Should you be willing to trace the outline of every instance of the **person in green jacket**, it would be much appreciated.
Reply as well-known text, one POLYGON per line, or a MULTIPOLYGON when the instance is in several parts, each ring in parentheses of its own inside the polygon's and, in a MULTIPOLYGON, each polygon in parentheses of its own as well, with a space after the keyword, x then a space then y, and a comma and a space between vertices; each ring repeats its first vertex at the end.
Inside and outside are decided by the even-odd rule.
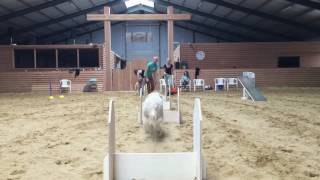
POLYGON ((146 72, 145 78, 146 76, 147 87, 148 93, 152 93, 150 92, 154 91, 155 87, 156 74, 158 69, 158 62, 159 58, 156 56, 154 56, 152 61, 149 61, 147 65, 147 68, 145 74, 146 72))

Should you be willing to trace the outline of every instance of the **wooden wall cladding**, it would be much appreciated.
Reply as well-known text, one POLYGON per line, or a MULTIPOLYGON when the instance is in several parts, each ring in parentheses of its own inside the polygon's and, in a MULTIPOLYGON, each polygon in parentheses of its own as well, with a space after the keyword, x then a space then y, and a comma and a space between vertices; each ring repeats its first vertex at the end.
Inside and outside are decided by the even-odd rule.
POLYGON ((50 80, 52 83, 53 92, 54 91, 58 92, 59 88, 59 80, 64 79, 68 79, 72 81, 72 91, 82 91, 84 86, 90 78, 97 78, 98 84, 98 91, 103 91, 103 79, 104 71, 88 71, 80 72, 79 76, 75 78, 73 73, 69 73, 69 71, 44 71, 40 72, 36 71, 32 72, 23 72, 17 71, 15 72, 4 72, 0 73, 0 92, 20 92, 43 91, 48 91, 50 80))
POLYGON ((13 65, 12 58, 13 60, 12 48, 8 47, 1 47, 0 45, 0 72, 3 72, 8 71, 12 69, 13 65))
MULTIPOLYGON (((200 76, 197 78, 205 80, 205 84, 210 85, 214 87, 214 78, 222 78, 237 77, 241 76, 242 72, 249 71, 254 72, 256 76, 256 83, 258 87, 320 87, 320 68, 291 68, 281 69, 277 68, 275 69, 271 68, 269 69, 204 69, 200 71, 200 76)), ((183 74, 184 70, 176 70, 176 84, 178 84, 180 79, 183 74)), ((195 78, 194 73, 196 72, 193 70, 188 70, 190 74, 190 78, 193 79, 195 78)))
POLYGON ((124 69, 113 69, 112 77, 113 83, 113 88, 111 88, 115 91, 125 91, 134 90, 134 86, 138 79, 137 78, 136 74, 134 74, 134 70, 137 69, 146 69, 147 61, 145 60, 134 60, 136 61, 127 62, 126 68, 124 69))
POLYGON ((196 67, 203 69, 215 69, 238 68, 277 68, 278 57, 283 56, 300 56, 301 67, 320 67, 320 42, 289 42, 287 43, 201 43, 193 44, 187 43, 181 44, 180 60, 188 63, 189 69, 193 69, 196 67), (195 55, 197 51, 204 51, 206 56, 205 60, 201 61, 196 60, 195 55))
POLYGON ((52 82, 52 86, 54 91, 59 91, 59 79, 70 79, 72 82, 72 87, 73 91, 82 91, 84 86, 90 78, 97 78, 98 82, 98 91, 103 91, 103 79, 105 74, 102 68, 99 72, 96 68, 86 68, 86 71, 81 71, 79 76, 75 78, 73 73, 69 73, 69 69, 75 69, 73 68, 59 68, 57 71, 55 68, 45 69, 47 68, 27 69, 22 68, 16 69, 13 68, 13 49, 30 49, 34 48, 39 49, 85 49, 94 47, 99 49, 100 66, 103 67, 103 60, 102 45, 36 45, 20 45, 16 46, 0 46, 0 92, 19 92, 42 91, 48 91, 50 81, 52 82))

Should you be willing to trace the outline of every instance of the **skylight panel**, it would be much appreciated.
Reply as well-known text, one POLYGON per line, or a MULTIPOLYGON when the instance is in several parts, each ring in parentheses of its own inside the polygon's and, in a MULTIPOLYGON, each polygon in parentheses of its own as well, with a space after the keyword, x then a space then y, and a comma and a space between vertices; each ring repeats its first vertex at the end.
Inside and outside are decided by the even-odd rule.
POLYGON ((154 2, 151 0, 129 0, 125 1, 125 3, 127 8, 128 8, 138 5, 143 5, 148 6, 154 8, 154 2))

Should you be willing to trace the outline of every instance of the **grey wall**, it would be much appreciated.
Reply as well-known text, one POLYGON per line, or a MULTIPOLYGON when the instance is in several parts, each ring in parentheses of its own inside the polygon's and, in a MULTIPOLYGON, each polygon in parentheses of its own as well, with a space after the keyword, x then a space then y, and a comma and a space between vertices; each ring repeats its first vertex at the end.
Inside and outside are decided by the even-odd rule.
MULTIPOLYGON (((140 31, 141 32, 148 32, 152 31, 153 35, 153 41, 151 45, 154 52, 152 53, 155 55, 159 55, 161 60, 161 64, 165 63, 167 55, 167 28, 166 23, 152 22, 124 22, 112 26, 112 50, 122 57, 126 58, 131 56, 133 52, 132 47, 126 43, 126 32, 140 31)), ((175 26, 174 31, 174 40, 176 44, 181 43, 203 43, 218 42, 215 38, 198 33, 175 26)), ((76 41, 77 44, 94 43, 102 43, 104 39, 103 29, 77 38, 76 41)), ((136 46, 139 50, 150 47, 145 45, 145 48, 142 44, 136 46)), ((149 59, 151 58, 149 51, 144 58, 149 59)), ((72 43, 72 40, 69 41, 72 43)))

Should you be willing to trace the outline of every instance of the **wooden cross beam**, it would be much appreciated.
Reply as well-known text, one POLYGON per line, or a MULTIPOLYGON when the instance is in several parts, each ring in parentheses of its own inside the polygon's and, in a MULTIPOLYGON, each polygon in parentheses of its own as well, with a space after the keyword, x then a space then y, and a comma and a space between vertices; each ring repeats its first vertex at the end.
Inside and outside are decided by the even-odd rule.
MULTIPOLYGON (((168 6, 167 9, 167 14, 111 14, 110 11, 110 7, 104 7, 104 14, 88 14, 87 16, 87 20, 90 21, 104 21, 105 46, 106 50, 106 59, 110 61, 111 43, 111 21, 141 21, 150 20, 167 21, 168 47, 168 56, 171 62, 172 62, 174 58, 173 53, 174 49, 173 44, 173 32, 174 21, 179 20, 190 20, 191 18, 191 14, 174 14, 172 6, 168 6)), ((106 62, 107 74, 105 81, 105 86, 108 82, 112 83, 112 79, 110 79, 112 75, 108 72, 112 73, 111 69, 110 64, 109 62, 106 62)))
POLYGON ((108 15, 102 14, 88 14, 87 16, 87 20, 90 21, 108 21, 106 20, 113 21, 132 21, 151 20, 157 20, 161 21, 174 20, 188 20, 192 17, 191 16, 190 14, 112 14, 108 15))

